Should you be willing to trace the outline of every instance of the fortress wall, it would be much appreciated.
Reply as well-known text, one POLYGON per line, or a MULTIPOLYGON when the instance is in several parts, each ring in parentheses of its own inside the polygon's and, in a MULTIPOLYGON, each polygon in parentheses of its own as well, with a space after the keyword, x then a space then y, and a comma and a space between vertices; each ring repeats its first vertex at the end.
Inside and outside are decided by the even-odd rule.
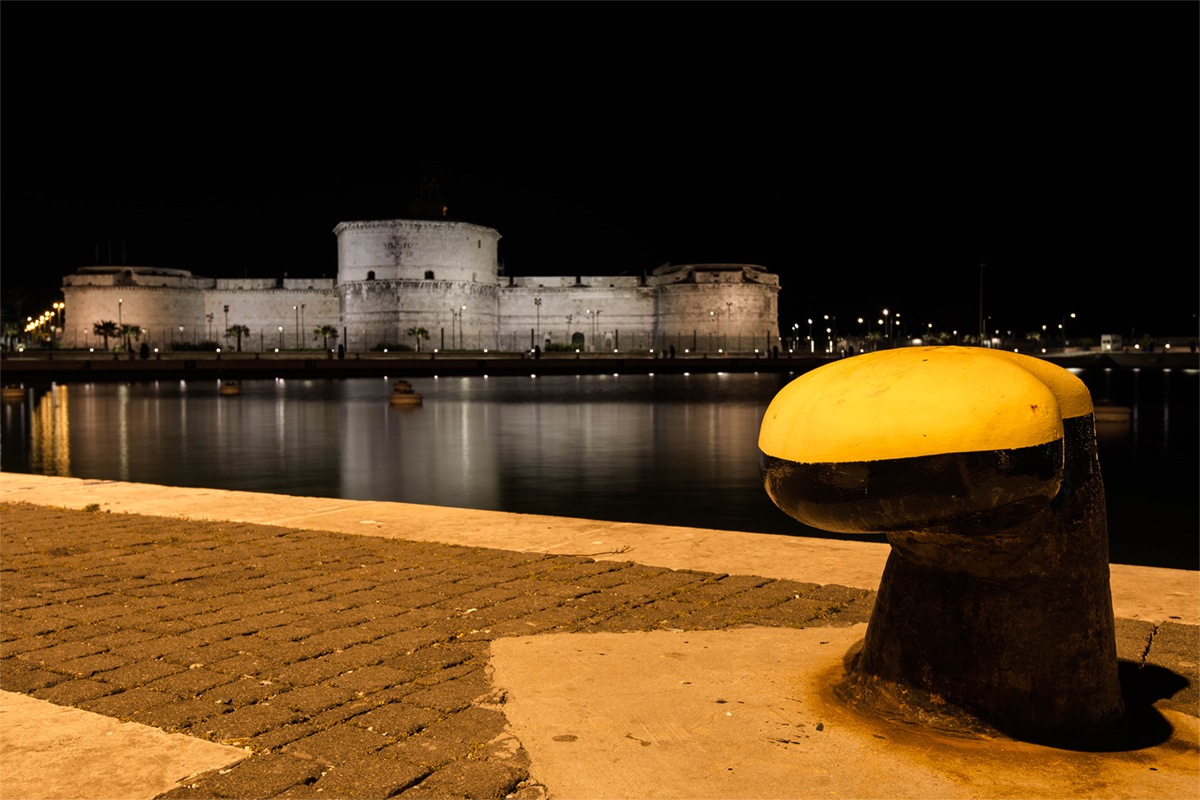
POLYGON ((424 327, 431 337, 421 345, 422 351, 443 347, 456 350, 462 341, 470 349, 497 349, 497 289, 495 285, 458 281, 391 280, 341 282, 337 288, 348 349, 367 350, 381 342, 403 343, 415 347, 415 340, 406 333, 410 328, 424 327))
MULTIPOLYGON (((128 285, 116 286, 66 284, 63 288, 65 302, 63 343, 68 347, 103 347, 103 339, 91 332, 96 323, 109 321, 138 326, 146 331, 140 341, 159 348, 182 337, 190 342, 197 336, 204 339, 204 293, 198 289, 128 285), (178 329, 181 324, 184 328, 182 335, 178 329)), ((110 336, 110 348, 114 344, 110 336)))
POLYGON ((375 280, 425 280, 428 272, 433 272, 432 279, 438 281, 465 281, 495 284, 497 276, 497 252, 500 235, 495 229, 463 222, 441 221, 387 220, 341 223, 333 230, 338 238, 338 283, 367 281, 373 272, 375 280))
POLYGON ((777 286, 757 283, 735 283, 723 281, 700 281, 696 283, 676 283, 658 287, 655 292, 657 316, 656 339, 660 347, 672 344, 705 351, 721 349, 746 352, 755 348, 765 349, 779 344, 777 313, 777 286))
POLYGON ((608 286, 615 278, 594 278, 595 283, 577 285, 573 276, 568 279, 550 278, 526 278, 526 284, 501 288, 499 305, 501 322, 500 335, 501 348, 507 350, 530 348, 530 331, 536 331, 540 320, 540 337, 535 332, 534 343, 545 349, 547 340, 553 343, 569 343, 576 332, 582 334, 587 347, 592 350, 614 349, 643 350, 650 348, 654 325, 654 289, 640 285, 641 279, 633 276, 624 286, 608 286), (540 309, 533 303, 537 297, 543 300, 540 309))
MULTIPOLYGON (((280 287, 276 280, 250 279, 254 282, 217 280, 217 288, 204 293, 204 314, 213 314, 211 326, 213 339, 225 347, 230 341, 223 336, 228 325, 244 325, 250 329, 249 339, 243 338, 242 350, 273 349, 279 346, 280 338, 278 328, 282 325, 284 348, 297 348, 297 317, 302 316, 302 323, 299 327, 299 347, 320 347, 320 339, 313 340, 313 330, 325 324, 340 328, 338 296, 329 278, 324 281, 329 287, 312 290, 280 287), (304 306, 302 315, 298 314, 300 305, 304 306), (226 305, 230 309, 227 316, 224 310, 226 305), (260 288, 239 288, 253 286, 260 288)), ((289 282, 295 286, 320 285, 319 281, 301 281, 289 282)), ((205 330, 207 337, 208 325, 207 320, 205 330)))

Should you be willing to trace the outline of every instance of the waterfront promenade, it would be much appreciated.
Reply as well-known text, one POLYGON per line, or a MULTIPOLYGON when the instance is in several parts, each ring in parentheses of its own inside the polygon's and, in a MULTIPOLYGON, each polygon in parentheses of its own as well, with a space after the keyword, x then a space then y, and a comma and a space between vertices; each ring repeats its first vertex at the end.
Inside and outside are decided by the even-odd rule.
POLYGON ((1197 789, 1198 573, 1114 565, 1112 573, 1122 675, 1130 715, 1118 736, 1079 750, 1012 742, 959 740, 854 716, 836 703, 828 692, 865 630, 887 545, 324 498, 306 498, 4 473, 0 478, 0 690, 0 796, 31 797, 1195 797, 1197 789))
MULTIPOLYGON (((145 360, 122 353, 69 350, 32 350, 17 354, 3 353, 0 369, 5 385, 62 382, 177 380, 183 379, 250 380, 279 377, 313 378, 477 376, 629 373, 682 374, 688 372, 806 372, 838 357, 830 355, 780 352, 776 358, 766 352, 700 353, 677 352, 673 358, 643 352, 579 353, 550 352, 536 359, 528 353, 470 352, 414 353, 347 353, 343 359, 317 351, 253 352, 221 352, 184 351, 155 354, 145 360)), ((1099 368, 1200 369, 1200 353, 1159 351, 1146 353, 1052 352, 1045 354, 1030 353, 1063 367, 1099 368)))

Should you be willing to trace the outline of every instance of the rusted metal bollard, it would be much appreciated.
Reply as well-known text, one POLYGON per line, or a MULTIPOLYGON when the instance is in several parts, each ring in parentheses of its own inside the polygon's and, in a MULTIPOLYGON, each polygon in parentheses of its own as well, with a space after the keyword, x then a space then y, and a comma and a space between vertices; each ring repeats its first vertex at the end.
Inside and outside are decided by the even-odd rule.
POLYGON ((889 717, 953 731, 1024 737, 1100 732, 1122 716, 1110 585, 1104 492, 1097 458, 1092 402, 1086 387, 1071 373, 1039 359, 993 350, 949 346, 884 351, 842 360, 806 373, 779 392, 766 412, 759 437, 760 465, 767 493, 784 512, 809 525, 834 532, 884 532, 892 546, 862 649, 837 693, 845 701, 889 717))

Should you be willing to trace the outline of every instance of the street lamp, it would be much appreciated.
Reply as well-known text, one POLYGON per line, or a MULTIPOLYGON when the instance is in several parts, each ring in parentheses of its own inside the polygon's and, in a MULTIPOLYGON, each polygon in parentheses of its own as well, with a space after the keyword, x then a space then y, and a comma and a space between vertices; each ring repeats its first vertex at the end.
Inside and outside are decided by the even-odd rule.
POLYGON ((279 346, 282 350, 283 346, 283 339, 282 330, 283 330, 282 326, 278 326, 279 340, 279 346))
POLYGON ((122 307, 123 301, 120 297, 118 300, 118 326, 120 327, 122 324, 122 307))
POLYGON ((300 338, 299 329, 300 331, 299 314, 299 310, 297 305, 293 305, 296 321, 296 340, 297 348, 299 348, 300 338))
POLYGON ((537 338, 541 339, 540 324, 540 307, 542 303, 542 299, 538 297, 534 299, 536 318, 535 328, 537 332, 537 338))

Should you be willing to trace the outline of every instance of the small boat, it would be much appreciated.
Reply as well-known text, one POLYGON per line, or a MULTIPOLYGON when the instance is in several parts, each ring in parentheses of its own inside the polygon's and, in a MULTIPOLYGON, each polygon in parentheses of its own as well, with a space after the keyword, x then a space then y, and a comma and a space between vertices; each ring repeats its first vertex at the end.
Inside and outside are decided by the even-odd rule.
POLYGON ((393 387, 393 391, 389 398, 392 405, 420 405, 423 401, 423 395, 413 392, 410 383, 401 380, 394 383, 393 387))
POLYGON ((23 387, 17 386, 4 386, 0 391, 0 395, 4 400, 19 401, 24 399, 26 391, 23 387))
POLYGON ((236 395, 240 394, 240 384, 236 381, 223 381, 220 387, 220 394, 225 395, 236 395))

